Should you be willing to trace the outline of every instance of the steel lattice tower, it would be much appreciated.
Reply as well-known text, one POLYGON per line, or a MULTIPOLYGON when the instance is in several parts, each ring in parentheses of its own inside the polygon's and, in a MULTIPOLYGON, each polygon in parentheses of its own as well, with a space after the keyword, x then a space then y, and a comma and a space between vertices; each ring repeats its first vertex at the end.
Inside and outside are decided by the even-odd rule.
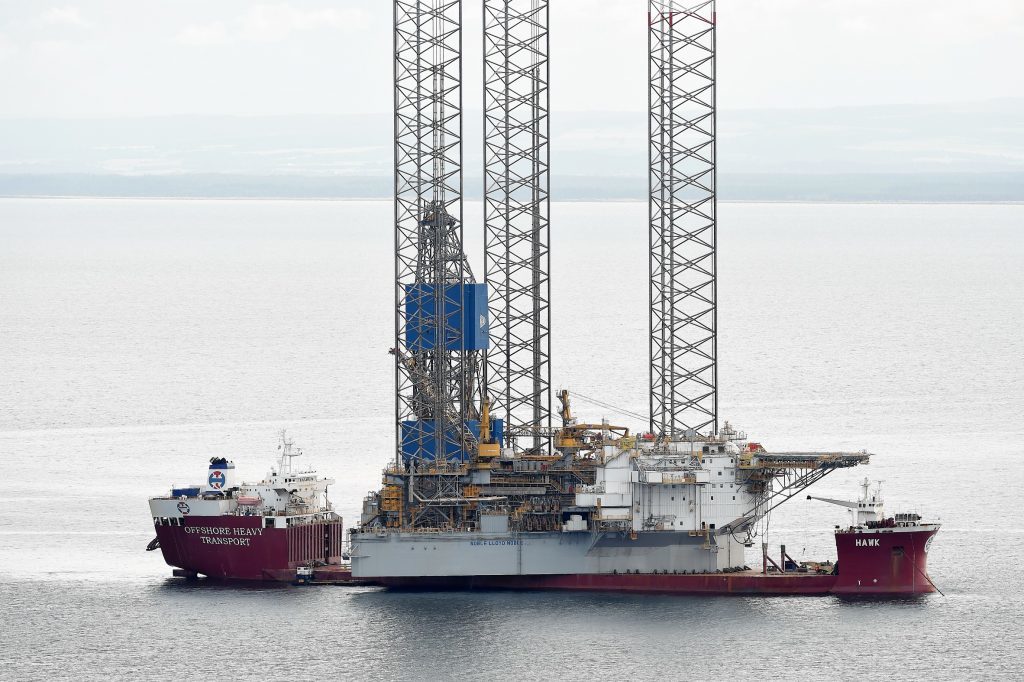
POLYGON ((465 288, 460 285, 473 279, 463 251, 462 200, 462 119, 461 0, 394 0, 394 29, 396 332, 395 340, 398 438, 397 453, 412 462, 447 457, 455 450, 464 458, 472 439, 465 422, 475 417, 479 398, 479 351, 466 350, 462 334, 465 288))
POLYGON ((649 105, 650 331, 651 431, 662 436, 680 437, 692 432, 717 433, 716 187, 715 98, 715 0, 649 0, 649 105))
POLYGON ((491 346, 487 354, 485 382, 494 415, 505 420, 507 434, 527 439, 526 449, 545 453, 550 447, 550 398, 549 209, 548 0, 484 0, 484 83, 485 275, 489 290, 491 346))

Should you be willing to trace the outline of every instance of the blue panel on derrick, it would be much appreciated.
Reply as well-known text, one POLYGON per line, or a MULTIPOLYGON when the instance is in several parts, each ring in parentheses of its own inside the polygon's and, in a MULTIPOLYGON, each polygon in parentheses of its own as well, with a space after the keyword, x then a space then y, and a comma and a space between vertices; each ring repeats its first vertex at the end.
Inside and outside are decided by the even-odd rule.
MULTIPOLYGON (((486 284, 466 283, 445 286, 444 308, 447 319, 445 325, 448 331, 445 347, 450 351, 487 349, 489 344, 489 321, 486 284)), ((410 352, 433 350, 436 345, 436 324, 435 313, 437 306, 435 285, 423 283, 405 284, 406 345, 410 352)))
MULTIPOLYGON (((413 458, 436 460, 436 420, 416 420, 401 422, 402 457, 407 461, 413 458)), ((470 456, 460 444, 460 436, 452 428, 444 444, 447 451, 445 459, 467 460, 470 456)), ((503 420, 491 419, 491 434, 494 442, 501 443, 503 438, 503 420)), ((473 435, 474 439, 479 440, 480 420, 466 420, 466 426, 473 435)))

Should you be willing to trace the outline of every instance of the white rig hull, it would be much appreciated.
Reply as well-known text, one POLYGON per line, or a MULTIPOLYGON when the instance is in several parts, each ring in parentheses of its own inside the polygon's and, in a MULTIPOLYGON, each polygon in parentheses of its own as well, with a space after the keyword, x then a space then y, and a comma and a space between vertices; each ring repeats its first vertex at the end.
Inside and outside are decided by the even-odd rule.
POLYGON ((542 532, 491 534, 469 532, 433 533, 388 531, 377 534, 361 533, 352 536, 352 575, 359 578, 487 575, 607 574, 633 572, 703 573, 744 566, 744 546, 728 535, 719 536, 667 531, 649 531, 632 535, 628 532, 542 532))

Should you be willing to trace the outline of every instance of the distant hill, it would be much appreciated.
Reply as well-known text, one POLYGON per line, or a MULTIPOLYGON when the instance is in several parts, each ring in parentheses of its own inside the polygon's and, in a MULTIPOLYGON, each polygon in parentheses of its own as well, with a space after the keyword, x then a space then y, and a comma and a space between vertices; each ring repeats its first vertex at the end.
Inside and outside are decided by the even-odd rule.
MULTIPOLYGON (((0 196, 65 195, 247 197, 386 197, 391 195, 391 116, 378 115, 255 117, 204 116, 148 118, 7 120, 0 122, 0 196)), ((719 195, 726 200, 883 201, 1024 201, 1024 100, 1009 100, 938 106, 858 107, 812 110, 752 110, 719 112, 719 195)), ((553 113, 552 118, 552 186, 554 199, 638 199, 646 196, 646 113, 553 113)), ((479 113, 467 113, 465 163, 467 197, 479 196, 482 171, 479 113)))

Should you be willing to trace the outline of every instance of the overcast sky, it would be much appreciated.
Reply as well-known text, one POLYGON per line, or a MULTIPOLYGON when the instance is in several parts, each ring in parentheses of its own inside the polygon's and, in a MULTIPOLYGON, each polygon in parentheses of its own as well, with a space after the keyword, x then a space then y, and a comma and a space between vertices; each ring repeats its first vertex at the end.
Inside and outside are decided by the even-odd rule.
MULTIPOLYGON (((85 0, 52 3, 35 0, 0 0, 0 117, 208 114, 265 115, 269 114, 385 112, 391 104, 391 0, 296 0, 264 3, 251 0, 85 0)), ((1024 0, 988 0, 974 4, 946 0, 719 0, 719 95, 722 108, 811 107, 868 104, 953 102, 1024 96, 1024 0)), ((553 104, 555 110, 643 110, 646 106, 646 0, 551 0, 553 104)), ((479 108, 480 0, 465 0, 466 105, 479 108)))

